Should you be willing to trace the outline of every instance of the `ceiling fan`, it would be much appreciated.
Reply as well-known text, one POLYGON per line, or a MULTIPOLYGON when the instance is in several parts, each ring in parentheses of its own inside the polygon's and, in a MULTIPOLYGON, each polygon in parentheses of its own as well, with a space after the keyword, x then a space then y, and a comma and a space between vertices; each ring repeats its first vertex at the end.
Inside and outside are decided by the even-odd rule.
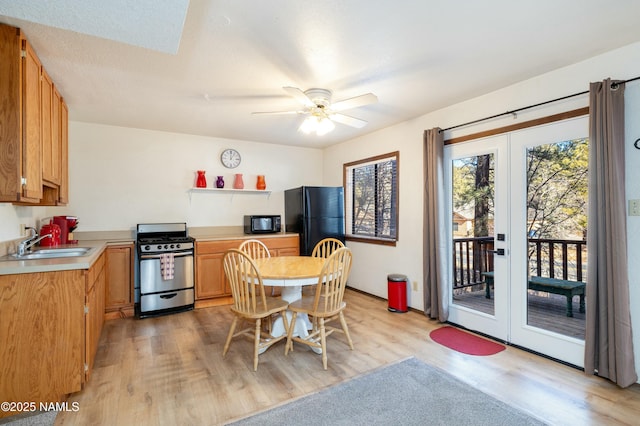
POLYGON ((366 121, 340 113, 342 111, 370 104, 377 102, 377 98, 374 94, 369 93, 331 103, 332 92, 328 89, 316 88, 312 88, 305 91, 295 87, 284 87, 283 89, 290 95, 300 102, 305 108, 301 110, 261 112, 255 112, 252 114, 269 114, 273 115, 284 114, 299 114, 308 116, 298 129, 305 133, 310 133, 314 132, 320 135, 326 134, 334 128, 334 121, 343 124, 357 128, 363 128, 367 123, 366 121))

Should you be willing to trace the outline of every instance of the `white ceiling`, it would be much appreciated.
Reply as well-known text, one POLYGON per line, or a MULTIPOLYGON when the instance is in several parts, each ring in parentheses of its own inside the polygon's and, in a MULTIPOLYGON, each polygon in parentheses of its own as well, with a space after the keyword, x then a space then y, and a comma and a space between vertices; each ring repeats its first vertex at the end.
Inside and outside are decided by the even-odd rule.
POLYGON ((266 0, 0 0, 0 22, 21 27, 68 103, 72 120, 279 144, 322 147, 359 136, 640 40, 640 0, 546 0, 526 1, 500 0, 395 0, 266 0), (335 130, 326 136, 304 135, 296 130, 304 117, 293 115, 251 115, 255 111, 299 109, 299 103, 283 91, 282 86, 330 88, 334 102, 369 92, 378 95, 379 102, 345 112, 370 123, 360 130, 337 124, 335 130))

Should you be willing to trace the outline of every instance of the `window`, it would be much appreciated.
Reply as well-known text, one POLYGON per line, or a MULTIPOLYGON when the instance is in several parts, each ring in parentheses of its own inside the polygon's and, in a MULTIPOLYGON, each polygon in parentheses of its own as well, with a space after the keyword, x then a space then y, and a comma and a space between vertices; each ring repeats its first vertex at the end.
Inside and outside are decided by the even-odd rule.
POLYGON ((344 164, 343 168, 345 193, 346 233, 349 240, 395 245, 398 233, 398 186, 399 152, 394 152, 350 163, 344 164))

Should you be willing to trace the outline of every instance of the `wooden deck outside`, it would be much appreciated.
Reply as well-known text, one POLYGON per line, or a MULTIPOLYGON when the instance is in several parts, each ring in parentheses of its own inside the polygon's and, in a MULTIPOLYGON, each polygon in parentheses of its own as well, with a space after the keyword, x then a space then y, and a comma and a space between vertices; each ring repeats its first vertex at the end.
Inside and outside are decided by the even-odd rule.
MULTIPOLYGON (((555 332, 580 339, 584 339, 586 313, 579 313, 579 297, 573 297, 573 317, 566 317, 566 297, 528 290, 528 324, 535 327, 555 332)), ((480 289, 467 288, 468 291, 457 291, 454 295, 454 303, 463 306, 492 315, 494 311, 493 298, 488 300, 485 296, 484 288, 480 289)))

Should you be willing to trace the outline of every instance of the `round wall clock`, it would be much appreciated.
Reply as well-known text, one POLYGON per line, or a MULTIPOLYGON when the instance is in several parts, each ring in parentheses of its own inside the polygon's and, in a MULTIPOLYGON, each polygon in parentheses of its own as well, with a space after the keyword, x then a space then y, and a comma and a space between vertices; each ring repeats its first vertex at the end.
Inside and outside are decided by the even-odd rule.
POLYGON ((239 165, 241 161, 241 157, 238 151, 234 149, 225 149, 222 153, 220 158, 223 165, 227 168, 234 168, 239 165))

